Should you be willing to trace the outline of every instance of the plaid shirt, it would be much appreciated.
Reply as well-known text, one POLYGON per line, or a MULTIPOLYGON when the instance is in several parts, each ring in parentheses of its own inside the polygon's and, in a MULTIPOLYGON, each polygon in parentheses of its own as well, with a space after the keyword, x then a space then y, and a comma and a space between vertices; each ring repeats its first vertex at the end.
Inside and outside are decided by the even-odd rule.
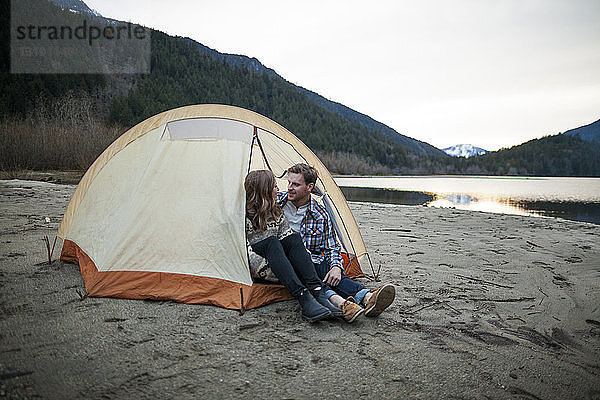
MULTIPOLYGON (((336 238, 330 218, 325 208, 321 205, 311 196, 310 202, 307 209, 305 217, 301 223, 300 230, 300 234, 306 247, 311 254, 312 262, 318 265, 327 259, 330 264, 330 268, 337 267, 342 268, 342 258, 340 254, 341 248, 336 238)), ((283 207, 289 198, 287 192, 278 192, 277 202, 283 207)))

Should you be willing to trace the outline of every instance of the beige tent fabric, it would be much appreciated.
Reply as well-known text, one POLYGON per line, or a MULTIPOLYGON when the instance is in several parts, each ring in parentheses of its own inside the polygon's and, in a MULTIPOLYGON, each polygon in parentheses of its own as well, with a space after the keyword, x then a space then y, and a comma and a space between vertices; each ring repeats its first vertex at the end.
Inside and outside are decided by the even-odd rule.
POLYGON ((215 104, 202 104, 182 107, 160 113, 138 124, 126 132, 111 144, 96 160, 85 173, 72 197, 59 228, 58 236, 64 239, 69 229, 78 207, 88 187, 105 164, 116 154, 139 137, 157 129, 162 131, 168 122, 193 118, 222 118, 230 120, 246 122, 250 125, 259 127, 271 131, 285 129, 269 119, 255 112, 237 107, 215 104))
POLYGON ((194 128, 206 134, 204 139, 184 140, 165 140, 160 129, 156 129, 139 138, 114 155, 96 176, 81 201, 67 237, 85 251, 100 271, 141 271, 175 273, 218 278, 248 285, 253 284, 248 269, 244 228, 244 206, 245 198, 241 182, 245 178, 249 157, 249 151, 253 128, 246 124, 246 136, 243 141, 214 138, 203 127, 203 121, 195 121, 194 128))
MULTIPOLYGON (((318 169, 320 180, 317 185, 332 210, 340 238, 346 248, 363 260, 366 250, 357 225, 341 192, 325 167, 310 149, 285 128, 265 117, 251 111, 231 106, 209 104, 183 107, 161 113, 140 123, 121 136, 103 152, 85 174, 72 197, 59 228, 59 237, 73 241, 89 255, 99 269, 142 268, 146 271, 205 274, 242 283, 249 282, 249 274, 232 272, 232 265, 247 265, 245 245, 240 245, 243 234, 243 180, 248 170, 253 131, 255 126, 270 165, 278 176, 295 162, 306 162, 318 169), (199 266, 201 260, 212 261, 226 253, 232 260, 209 270, 199 266), (231 212, 211 210, 218 201, 231 201, 226 205, 231 212), (193 230, 199 226, 205 233, 207 240, 190 236, 193 230), (111 227, 118 230, 109 235, 105 232, 111 227), (198 210, 191 218, 185 211, 198 210), (215 224, 205 225, 208 219, 215 224), (207 169, 214 173, 203 174, 207 169), (243 133, 247 126, 248 134, 243 133)), ((258 146, 254 141, 250 169, 264 169, 267 165, 258 146)), ((285 190, 286 182, 279 180, 280 188, 285 190)))

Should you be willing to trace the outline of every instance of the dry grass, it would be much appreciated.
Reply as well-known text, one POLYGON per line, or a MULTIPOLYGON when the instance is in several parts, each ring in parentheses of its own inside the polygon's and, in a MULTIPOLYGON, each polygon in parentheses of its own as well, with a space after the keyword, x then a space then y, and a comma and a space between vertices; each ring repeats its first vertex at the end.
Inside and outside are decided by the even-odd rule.
POLYGON ((85 170, 107 146, 125 130, 119 126, 106 126, 89 95, 80 95, 68 94, 59 102, 50 104, 40 100, 36 108, 25 118, 14 118, 0 121, 0 170, 8 171, 27 170, 85 170))
MULTIPOLYGON (((59 102, 51 103, 40 99, 36 107, 24 118, 12 118, 0 121, 0 175, 5 179, 31 177, 35 179, 55 181, 53 172, 47 176, 38 176, 40 171, 67 171, 74 170, 76 175, 88 168, 102 151, 112 143, 125 129, 120 126, 109 126, 104 121, 105 110, 98 109, 102 102, 88 94, 78 94, 68 93, 59 102)), ((416 171, 390 168, 354 154, 343 152, 319 152, 318 156, 332 173, 350 175, 385 175, 403 173, 418 173, 423 171, 416 171)), ((77 177, 66 177, 60 181, 72 183, 78 181, 77 177)))
POLYGON ((345 175, 387 175, 392 173, 391 168, 373 162, 355 154, 353 154, 342 152, 330 152, 326 153, 319 153, 317 154, 320 159, 325 165, 330 172, 345 175))

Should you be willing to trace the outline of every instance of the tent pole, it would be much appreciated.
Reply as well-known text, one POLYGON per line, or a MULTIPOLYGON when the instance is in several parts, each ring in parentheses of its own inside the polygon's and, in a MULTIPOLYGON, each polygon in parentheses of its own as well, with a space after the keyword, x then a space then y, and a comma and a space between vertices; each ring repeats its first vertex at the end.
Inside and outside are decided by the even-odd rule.
POLYGON ((274 172, 273 171, 269 163, 264 150, 261 142, 259 137, 258 136, 258 129, 255 125, 254 130, 254 136, 255 136, 260 149, 262 154, 263 158, 264 159, 268 169, 272 172, 274 172))
POLYGON ((256 138, 257 140, 256 131, 257 127, 254 127, 254 133, 251 144, 249 160, 248 168, 247 173, 249 173, 251 168, 253 152, 253 148, 256 138))

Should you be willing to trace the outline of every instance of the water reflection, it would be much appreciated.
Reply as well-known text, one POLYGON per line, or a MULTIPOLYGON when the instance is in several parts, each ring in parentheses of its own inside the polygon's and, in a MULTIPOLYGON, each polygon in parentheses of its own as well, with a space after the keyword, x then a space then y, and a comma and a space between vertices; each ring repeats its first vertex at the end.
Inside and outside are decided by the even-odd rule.
POLYGON ((423 205, 431 202, 437 198, 434 194, 417 191, 408 191, 389 189, 368 188, 356 187, 339 187, 348 201, 355 201, 381 203, 405 205, 423 205))
POLYGON ((600 225, 600 202, 583 202, 549 201, 537 201, 515 200, 509 200, 516 207, 526 210, 531 214, 552 217, 557 217, 570 220, 593 223, 600 225))
POLYGON ((455 193, 451 194, 445 193, 434 193, 388 189, 356 187, 340 187, 347 200, 405 205, 423 205, 433 207, 452 208, 465 210, 520 215, 552 217, 557 217, 570 220, 600 224, 600 202, 559 201, 524 200, 520 199, 496 197, 486 194, 480 195, 455 193))
POLYGON ((446 208, 453 208, 465 210, 485 212, 510 214, 519 215, 532 215, 525 208, 511 203, 511 200, 493 199, 479 199, 470 195, 459 195, 449 196, 441 195, 437 199, 426 204, 428 206, 446 208))
POLYGON ((468 206, 472 203, 477 201, 477 199, 472 197, 472 196, 465 194, 455 194, 457 195, 452 195, 446 196, 446 200, 451 203, 455 205, 464 205, 468 206))

